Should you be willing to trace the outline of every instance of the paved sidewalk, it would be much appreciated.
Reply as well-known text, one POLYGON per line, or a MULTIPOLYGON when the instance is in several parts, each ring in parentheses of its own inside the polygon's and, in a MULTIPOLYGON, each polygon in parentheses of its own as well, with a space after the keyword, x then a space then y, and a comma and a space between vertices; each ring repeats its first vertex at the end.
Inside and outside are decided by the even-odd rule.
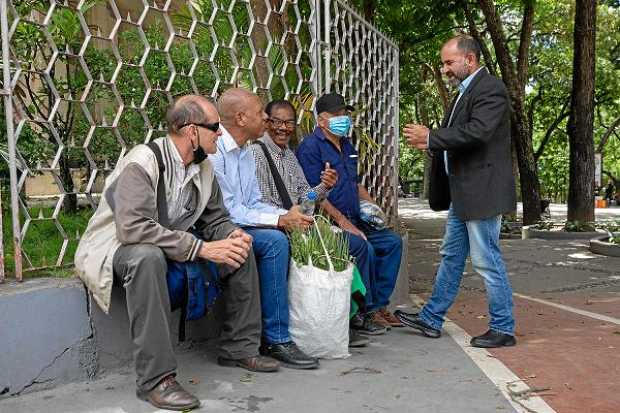
MULTIPOLYGON (((494 350, 489 352, 522 379, 558 413, 620 413, 620 258, 605 257, 589 253, 587 241, 556 241, 511 239, 502 241, 502 249, 513 287, 518 346, 511 349, 494 350)), ((410 229, 409 260, 412 292, 426 298, 431 289, 439 258, 439 251, 446 214, 431 212, 425 202, 412 199, 401 200, 399 212, 410 229)), ((457 301, 448 316, 472 336, 487 330, 487 304, 482 280, 468 265, 457 301)), ((606 219, 620 217, 620 207, 596 210, 597 217, 606 219)), ((553 219, 565 220, 566 205, 551 205, 553 219)))
MULTIPOLYGON (((454 322, 446 323, 442 338, 435 340, 425 338, 408 329, 395 329, 386 335, 374 339, 370 347, 356 350, 348 360, 322 360, 320 369, 313 371, 282 370, 275 374, 253 374, 241 369, 222 368, 215 363, 211 343, 197 343, 179 353, 179 381, 203 400, 203 412, 339 412, 520 413, 620 413, 620 350, 620 282, 620 259, 595 256, 588 252, 584 243, 531 240, 507 240, 502 243, 515 292, 518 346, 488 352, 467 346, 468 336, 486 331, 486 303, 481 279, 468 268, 458 300, 449 315, 454 322)), ((21 411, 55 413, 150 413, 156 410, 135 398, 133 367, 88 383, 74 384, 14 398, 0 399, 0 412, 21 411)), ((410 230, 409 259, 410 286, 415 300, 423 300, 430 291, 439 258, 438 251, 446 215, 430 211, 426 204, 415 199, 401 200, 400 213, 410 230)), ((553 206, 552 212, 561 219, 562 208, 553 206)))
MULTIPOLYGON (((507 401, 490 381, 450 338, 435 340, 425 339, 405 329, 399 329, 375 339, 370 347, 358 350, 347 360, 322 361, 320 369, 312 371, 282 370, 278 373, 265 374, 251 373, 238 368, 219 367, 205 346, 198 346, 179 355, 180 381, 203 401, 203 408, 196 411, 213 412, 309 412, 391 412, 480 413, 515 412, 507 401)), ((121 374, 110 375, 91 383, 68 385, 55 389, 26 395, 16 398, 0 400, 0 412, 91 413, 155 412, 155 409, 134 397, 134 374, 129 368, 121 374)))

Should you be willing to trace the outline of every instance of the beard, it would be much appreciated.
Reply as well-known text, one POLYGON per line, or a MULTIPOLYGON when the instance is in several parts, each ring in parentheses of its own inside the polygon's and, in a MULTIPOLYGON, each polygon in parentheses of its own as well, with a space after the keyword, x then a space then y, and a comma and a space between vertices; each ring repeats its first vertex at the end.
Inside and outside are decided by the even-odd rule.
POLYGON ((459 86, 463 80, 465 80, 469 75, 469 71, 464 65, 457 70, 456 70, 448 74, 448 82, 451 86, 455 88, 459 86))

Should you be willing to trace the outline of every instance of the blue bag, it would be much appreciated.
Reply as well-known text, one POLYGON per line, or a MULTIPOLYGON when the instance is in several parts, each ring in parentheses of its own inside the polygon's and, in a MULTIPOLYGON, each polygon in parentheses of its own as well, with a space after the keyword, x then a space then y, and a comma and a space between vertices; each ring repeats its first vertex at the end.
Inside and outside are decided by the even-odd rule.
POLYGON ((180 308, 186 311, 182 320, 194 320, 200 318, 205 315, 207 309, 206 292, 208 283, 204 276, 204 269, 203 264, 196 262, 179 262, 168 260, 167 285, 172 310, 180 308))

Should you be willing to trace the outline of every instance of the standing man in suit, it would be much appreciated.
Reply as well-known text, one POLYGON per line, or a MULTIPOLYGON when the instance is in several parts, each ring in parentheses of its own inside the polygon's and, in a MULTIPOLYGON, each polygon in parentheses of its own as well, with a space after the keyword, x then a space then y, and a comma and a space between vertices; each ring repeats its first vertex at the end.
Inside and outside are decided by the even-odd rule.
POLYGON ((473 267, 484 279, 489 303, 490 327, 485 334, 472 338, 471 346, 490 348, 515 345, 512 291, 500 250, 499 241, 502 214, 513 211, 516 203, 514 178, 512 172, 510 129, 510 105, 505 85, 480 65, 480 45, 471 36, 459 35, 448 41, 441 50, 442 70, 452 86, 457 86, 459 91, 444 119, 440 128, 431 130, 425 126, 410 124, 405 126, 403 133, 410 145, 421 150, 428 150, 433 154, 430 187, 430 205, 432 210, 449 210, 445 234, 440 252, 442 260, 437 273, 432 295, 419 314, 397 312, 396 316, 406 325, 418 330, 428 337, 438 338, 446 313, 457 296, 467 256, 470 255, 473 267))

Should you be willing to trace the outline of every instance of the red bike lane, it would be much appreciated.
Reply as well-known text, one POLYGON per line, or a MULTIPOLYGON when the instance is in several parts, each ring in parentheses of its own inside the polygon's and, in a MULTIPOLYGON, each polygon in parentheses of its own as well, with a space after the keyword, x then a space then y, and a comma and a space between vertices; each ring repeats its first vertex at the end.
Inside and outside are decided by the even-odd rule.
MULTIPOLYGON (((490 353, 522 379, 558 413, 620 413, 620 325, 578 314, 568 309, 562 309, 546 304, 515 296, 516 336, 519 344, 515 347, 490 350, 490 353)), ((550 302, 569 306, 573 308, 613 318, 620 318, 620 293, 571 293, 553 295, 547 294, 536 297, 550 302)), ((449 313, 449 317, 472 336, 484 333, 488 327, 488 312, 485 294, 477 292, 463 292, 449 313)))

